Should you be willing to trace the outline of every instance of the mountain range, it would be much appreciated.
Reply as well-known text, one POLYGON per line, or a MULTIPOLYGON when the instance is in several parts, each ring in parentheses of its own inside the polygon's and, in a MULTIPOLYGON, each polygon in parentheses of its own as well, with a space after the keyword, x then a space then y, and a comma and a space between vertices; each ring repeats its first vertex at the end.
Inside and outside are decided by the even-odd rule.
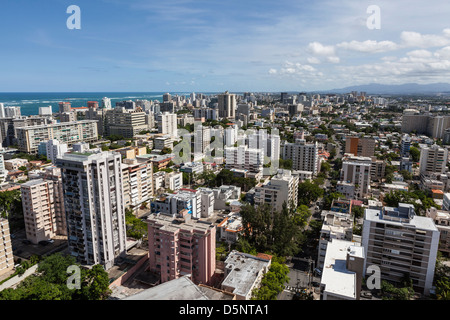
POLYGON ((379 94, 380 95, 405 95, 428 94, 436 95, 437 94, 450 94, 450 84, 448 83, 419 84, 415 83, 409 83, 397 85, 390 85, 382 84, 372 83, 370 84, 351 86, 339 89, 324 90, 317 93, 331 93, 342 94, 349 93, 352 91, 365 92, 369 95, 379 94))

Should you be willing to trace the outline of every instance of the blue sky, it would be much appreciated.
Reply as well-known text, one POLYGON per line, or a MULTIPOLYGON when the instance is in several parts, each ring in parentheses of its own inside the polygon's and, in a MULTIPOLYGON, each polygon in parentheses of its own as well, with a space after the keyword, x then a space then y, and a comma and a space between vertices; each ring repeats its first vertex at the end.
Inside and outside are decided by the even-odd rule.
POLYGON ((413 82, 421 83, 450 82, 450 3, 442 0, 417 1, 349 0, 289 1, 217 0, 44 0, 1 0, 0 5, 0 92, 39 91, 187 91, 202 92, 225 91, 307 91, 339 88, 350 85, 373 83, 395 84, 413 82), (71 5, 78 5, 81 10, 81 30, 68 30, 66 8, 71 5), (370 15, 366 10, 371 4, 380 7, 380 29, 370 30, 366 23, 370 15))

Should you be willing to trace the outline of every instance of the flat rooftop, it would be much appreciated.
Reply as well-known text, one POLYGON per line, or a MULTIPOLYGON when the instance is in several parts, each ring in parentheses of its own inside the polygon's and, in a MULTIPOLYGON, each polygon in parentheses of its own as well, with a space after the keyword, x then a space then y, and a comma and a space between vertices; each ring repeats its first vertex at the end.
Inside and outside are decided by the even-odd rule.
POLYGON ((123 300, 232 300, 234 296, 229 294, 218 291, 207 287, 195 285, 189 278, 187 275, 161 284, 151 288, 147 289, 136 294, 122 299, 123 300))
POLYGON ((434 222, 431 218, 415 215, 410 219, 404 219, 397 221, 383 219, 380 215, 380 210, 372 209, 365 209, 364 220, 376 222, 380 222, 393 225, 405 227, 410 227, 424 230, 437 231, 437 229, 434 222))
POLYGON ((321 285, 325 285, 324 291, 336 295, 348 298, 349 299, 356 299, 356 273, 352 271, 347 271, 346 264, 348 249, 352 252, 354 256, 363 256, 363 247, 358 246, 353 242, 342 240, 333 239, 327 246, 327 247, 321 281, 321 285))
POLYGON ((268 267, 270 264, 270 260, 263 259, 249 254, 234 251, 230 253, 225 261, 225 269, 231 269, 226 277, 222 282, 222 286, 227 287, 234 288, 233 293, 240 296, 246 296, 252 288, 261 270, 268 267))

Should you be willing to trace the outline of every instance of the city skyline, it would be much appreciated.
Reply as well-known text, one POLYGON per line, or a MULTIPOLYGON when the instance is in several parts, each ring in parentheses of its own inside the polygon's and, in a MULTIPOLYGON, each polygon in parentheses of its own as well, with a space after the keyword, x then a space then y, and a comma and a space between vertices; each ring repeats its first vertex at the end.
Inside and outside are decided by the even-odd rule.
POLYGON ((447 21, 450 5, 435 0, 425 3, 421 1, 383 1, 355 3, 351 1, 282 1, 275 3, 267 1, 222 2, 214 1, 173 0, 164 2, 107 0, 95 1, 50 1, 43 3, 23 1, 5 1, 0 12, 0 25, 3 30, 14 30, 2 34, 2 79, 0 83, 3 92, 90 92, 94 91, 145 92, 185 92, 304 91, 325 90, 369 83, 398 84, 415 82, 421 84, 445 82, 450 72, 450 26, 447 21), (71 15, 65 11, 72 5, 80 6, 81 29, 69 30, 66 24, 71 15), (378 28, 370 29, 368 24, 373 14, 369 9, 374 4, 380 11, 378 28))

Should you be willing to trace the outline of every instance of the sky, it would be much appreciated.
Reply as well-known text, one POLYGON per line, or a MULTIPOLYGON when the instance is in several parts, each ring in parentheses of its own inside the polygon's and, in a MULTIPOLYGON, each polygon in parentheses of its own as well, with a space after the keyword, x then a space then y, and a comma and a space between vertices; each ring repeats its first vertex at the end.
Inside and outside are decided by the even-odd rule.
POLYGON ((264 92, 325 90, 370 83, 390 84, 450 82, 450 2, 443 0, 369 0, 321 0, 313 1, 291 0, 115 0, 1 0, 0 8, 0 92, 221 92, 227 90, 231 92, 264 92), (73 11, 67 12, 67 8, 73 4, 80 8, 80 29, 68 29, 67 22, 73 18, 73 11), (367 10, 374 7, 379 11, 367 10))

